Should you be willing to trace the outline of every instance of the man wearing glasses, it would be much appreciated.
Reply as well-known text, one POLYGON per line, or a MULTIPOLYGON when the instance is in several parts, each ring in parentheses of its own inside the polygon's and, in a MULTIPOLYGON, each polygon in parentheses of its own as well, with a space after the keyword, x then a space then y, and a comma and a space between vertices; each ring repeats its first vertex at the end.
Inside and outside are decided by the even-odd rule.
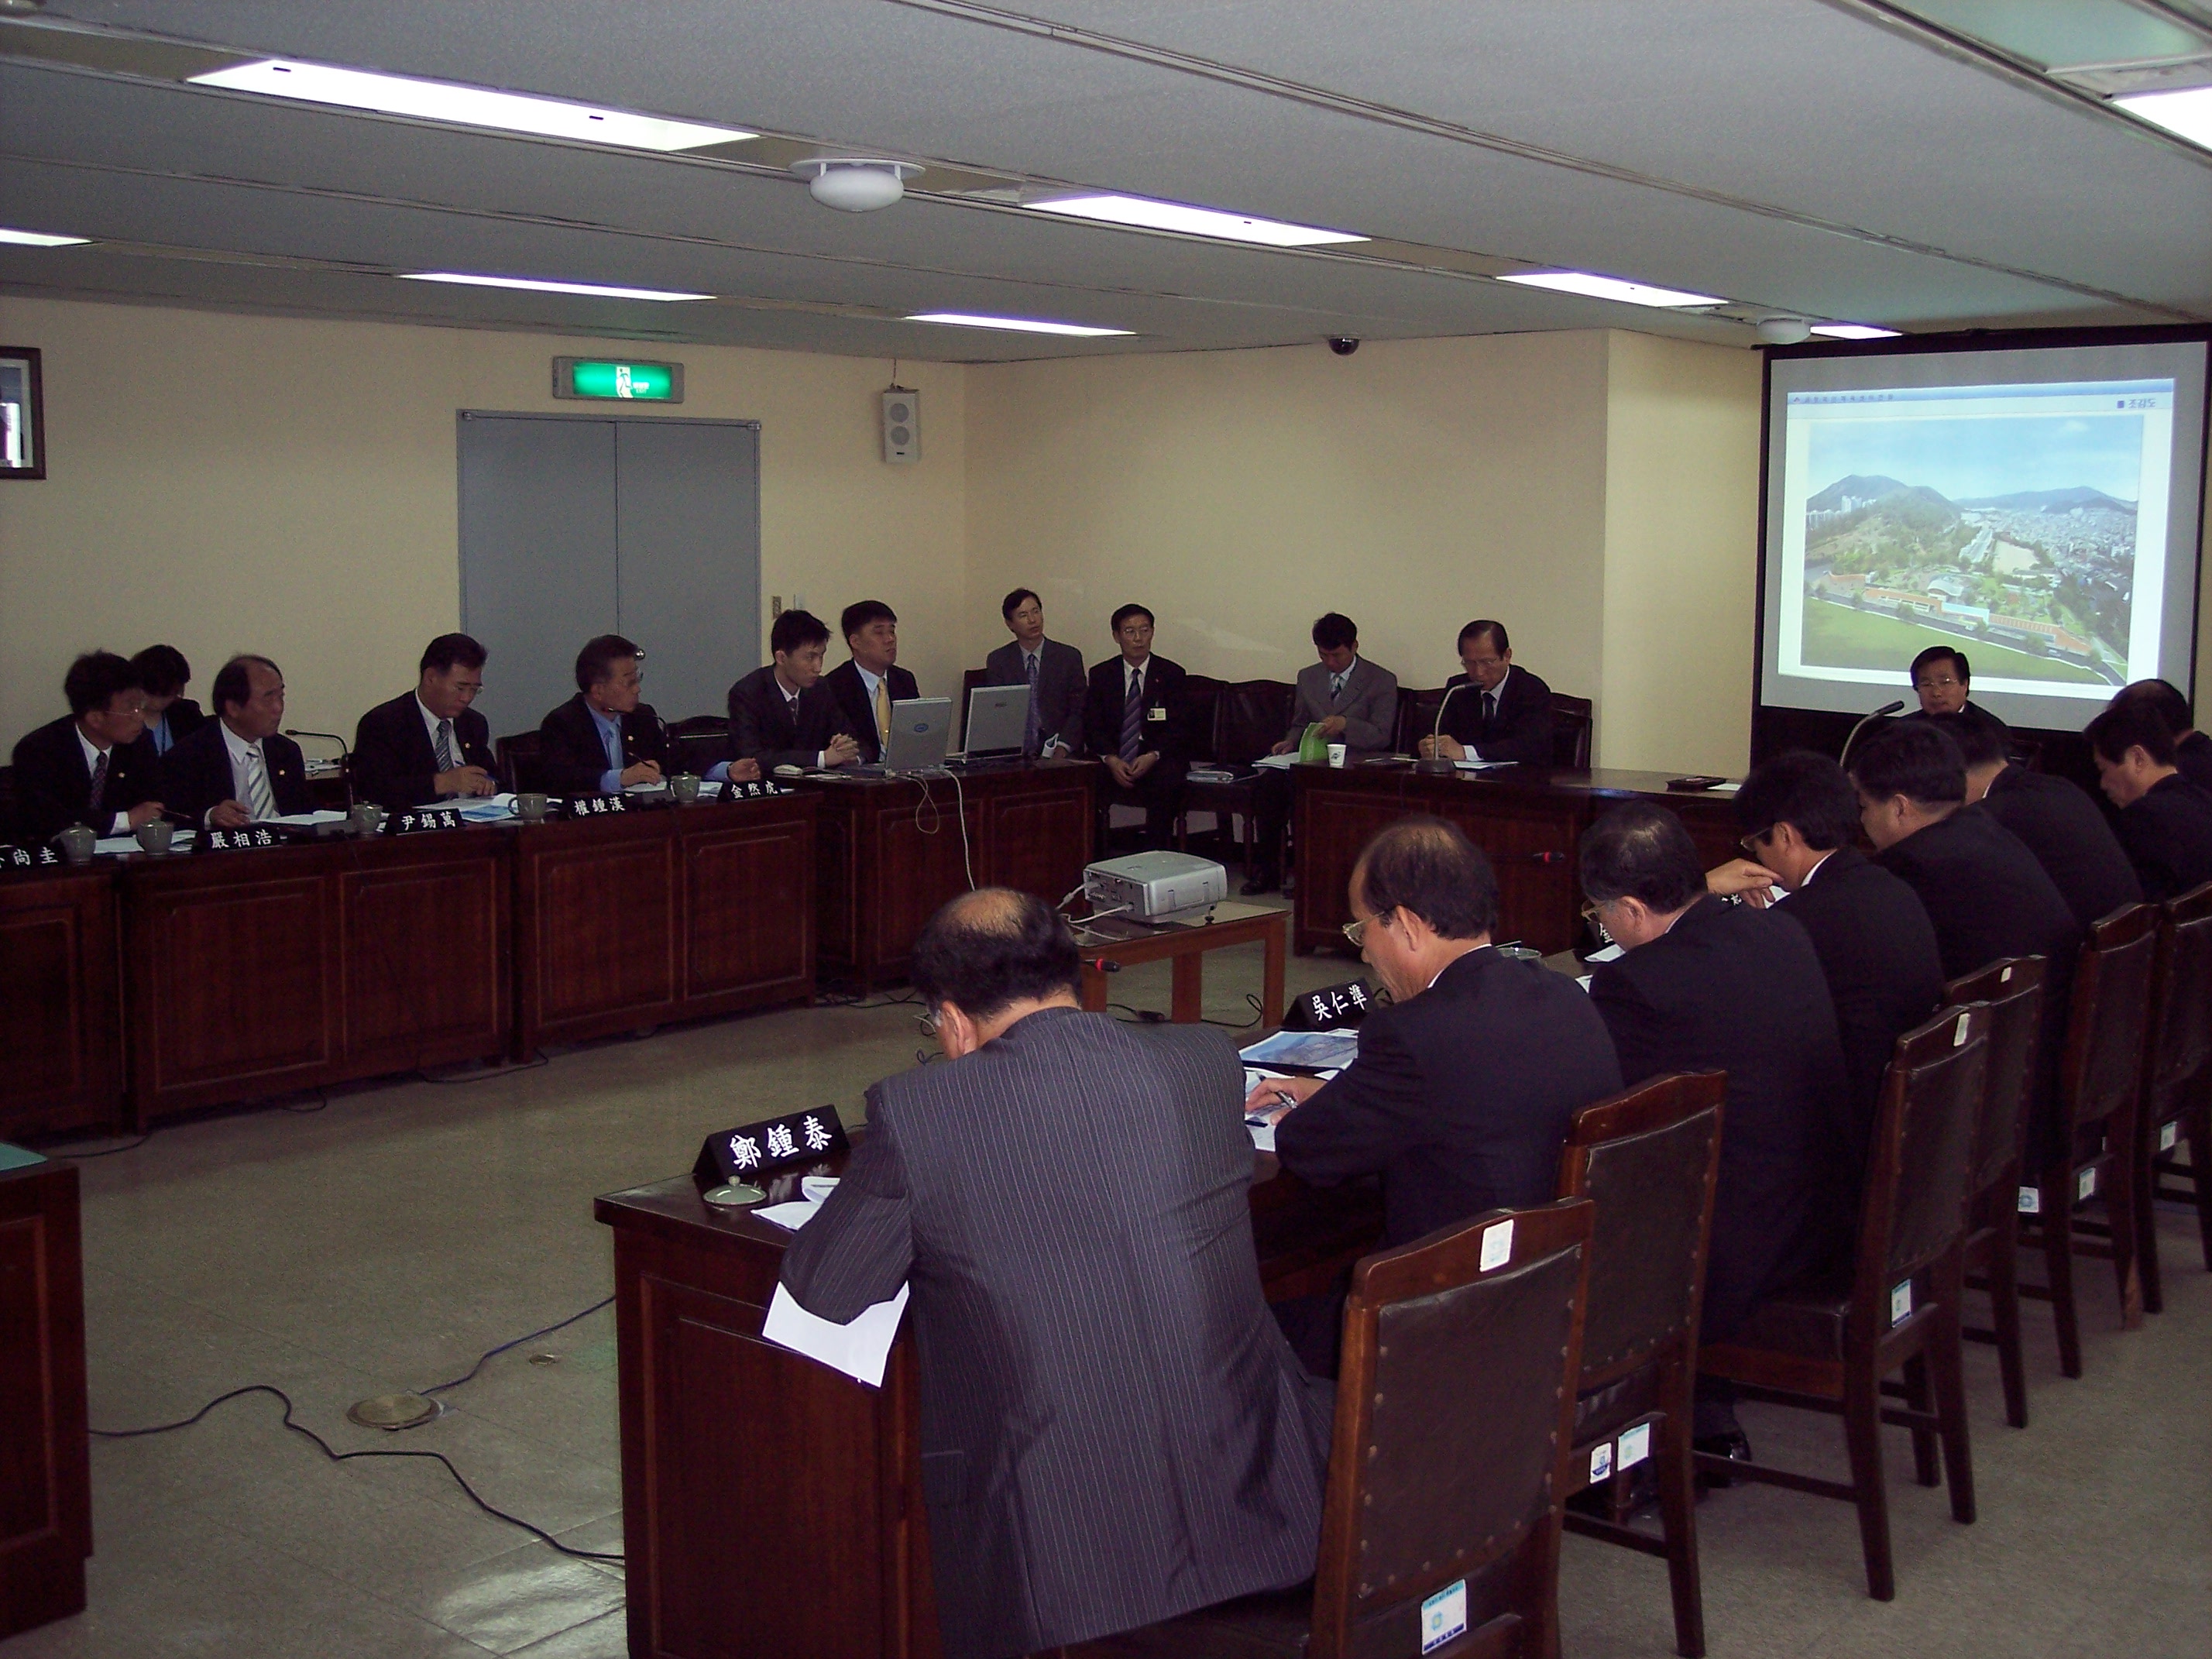
POLYGON ((578 694, 548 714, 541 724, 541 775, 548 793, 560 795, 615 794, 631 786, 659 783, 670 769, 666 732, 655 710, 641 701, 643 653, 636 645, 619 635, 602 635, 586 642, 574 666, 578 694))
POLYGON ((1991 729, 2001 741, 2008 736, 2008 729, 1999 718, 1970 701, 1970 668, 1965 653, 1941 644, 1923 649, 1912 660, 1910 674, 1921 707, 1904 719, 1925 719, 1948 715, 1991 729))

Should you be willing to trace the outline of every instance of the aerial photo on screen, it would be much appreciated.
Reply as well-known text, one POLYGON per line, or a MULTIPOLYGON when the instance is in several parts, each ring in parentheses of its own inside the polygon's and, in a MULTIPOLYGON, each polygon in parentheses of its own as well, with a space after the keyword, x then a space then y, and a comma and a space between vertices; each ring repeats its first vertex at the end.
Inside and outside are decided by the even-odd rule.
POLYGON ((1810 477, 1820 485, 1806 501, 1802 660, 1807 666, 1898 670, 1926 646, 1945 642, 1967 651, 1976 676, 2096 686, 2127 683, 2144 421, 2139 413, 2107 413, 1822 422, 1812 433, 1810 477))

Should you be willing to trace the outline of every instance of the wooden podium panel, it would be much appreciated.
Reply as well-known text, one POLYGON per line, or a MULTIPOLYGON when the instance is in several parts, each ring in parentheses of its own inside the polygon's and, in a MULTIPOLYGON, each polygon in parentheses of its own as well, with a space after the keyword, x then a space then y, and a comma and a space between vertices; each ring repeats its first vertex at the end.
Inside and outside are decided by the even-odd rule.
POLYGON ((684 988, 693 1012, 704 1013, 811 997, 815 985, 816 911, 814 903, 817 800, 811 795, 794 794, 774 803, 742 803, 734 814, 708 821, 688 812, 679 826, 684 927, 684 988))
POLYGON ((0 1639, 80 1611, 86 1606, 84 1561, 92 1548, 77 1170, 72 1164, 45 1163, 0 1173, 0 1639))
POLYGON ((108 872, 53 870, 0 878, 0 1138, 115 1123, 122 1115, 123 1063, 119 1011, 120 957, 113 885, 108 872))
POLYGON ((398 840, 387 853, 341 870, 337 880, 342 971, 343 1046, 349 1071, 406 1070, 483 1056, 505 1048, 513 1015, 508 949, 509 881, 505 858, 488 855, 475 831, 420 835, 398 840))

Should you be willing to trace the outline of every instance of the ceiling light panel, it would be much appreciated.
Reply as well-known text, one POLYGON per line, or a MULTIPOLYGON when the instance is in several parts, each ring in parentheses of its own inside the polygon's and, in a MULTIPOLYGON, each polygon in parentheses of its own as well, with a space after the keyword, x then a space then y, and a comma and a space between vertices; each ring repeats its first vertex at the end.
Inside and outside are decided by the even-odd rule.
POLYGON ((1054 321, 948 312, 908 314, 907 321, 1018 332, 1086 338, 1132 336, 1133 331, 1079 325, 1054 321))
POLYGON ((80 236, 53 234, 0 227, 0 244, 46 247, 82 245, 88 242, 90 239, 80 236))
POLYGON ((2212 150, 2212 86, 2185 90, 2141 94, 2119 97, 2112 101, 2132 114, 2160 126, 2196 145, 2212 150))
POLYGON ((269 59, 215 70, 189 77, 191 83, 309 103, 665 154, 752 138, 751 132, 486 88, 289 60, 269 59))
POLYGON ((1295 247, 1364 242, 1370 239, 1355 234, 1282 222, 1186 204, 1117 195, 1098 194, 1024 203, 1033 210, 1121 226, 1167 231, 1277 247, 1295 247))
POLYGON ((1728 302, 1719 297, 1666 289, 1612 276, 1581 271, 1537 271, 1502 275, 1498 281, 1645 307, 1662 308, 1682 308, 1719 306, 1728 302))
POLYGON ((1833 323, 1814 325, 1809 331, 1813 335, 1838 340, 1856 341, 1900 337, 1900 331, 1866 325, 1833 323))
POLYGON ((705 301, 715 298, 712 294, 661 290, 647 289, 480 274, 450 272, 409 272, 398 274, 404 280, 576 295, 672 302, 705 301))

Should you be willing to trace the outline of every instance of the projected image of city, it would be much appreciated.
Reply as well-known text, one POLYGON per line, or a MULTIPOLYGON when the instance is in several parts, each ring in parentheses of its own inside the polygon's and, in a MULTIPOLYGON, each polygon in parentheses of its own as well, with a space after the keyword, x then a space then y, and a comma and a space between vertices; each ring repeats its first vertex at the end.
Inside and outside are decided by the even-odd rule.
POLYGON ((1822 423, 1811 433, 1810 480, 1819 487, 1806 501, 1802 661, 1808 666, 1900 671, 1922 647, 1948 642, 1968 652, 1976 676, 2106 687, 2126 684, 2136 570, 2143 416, 2118 405, 2107 412, 1989 417, 1844 420, 1822 423))

